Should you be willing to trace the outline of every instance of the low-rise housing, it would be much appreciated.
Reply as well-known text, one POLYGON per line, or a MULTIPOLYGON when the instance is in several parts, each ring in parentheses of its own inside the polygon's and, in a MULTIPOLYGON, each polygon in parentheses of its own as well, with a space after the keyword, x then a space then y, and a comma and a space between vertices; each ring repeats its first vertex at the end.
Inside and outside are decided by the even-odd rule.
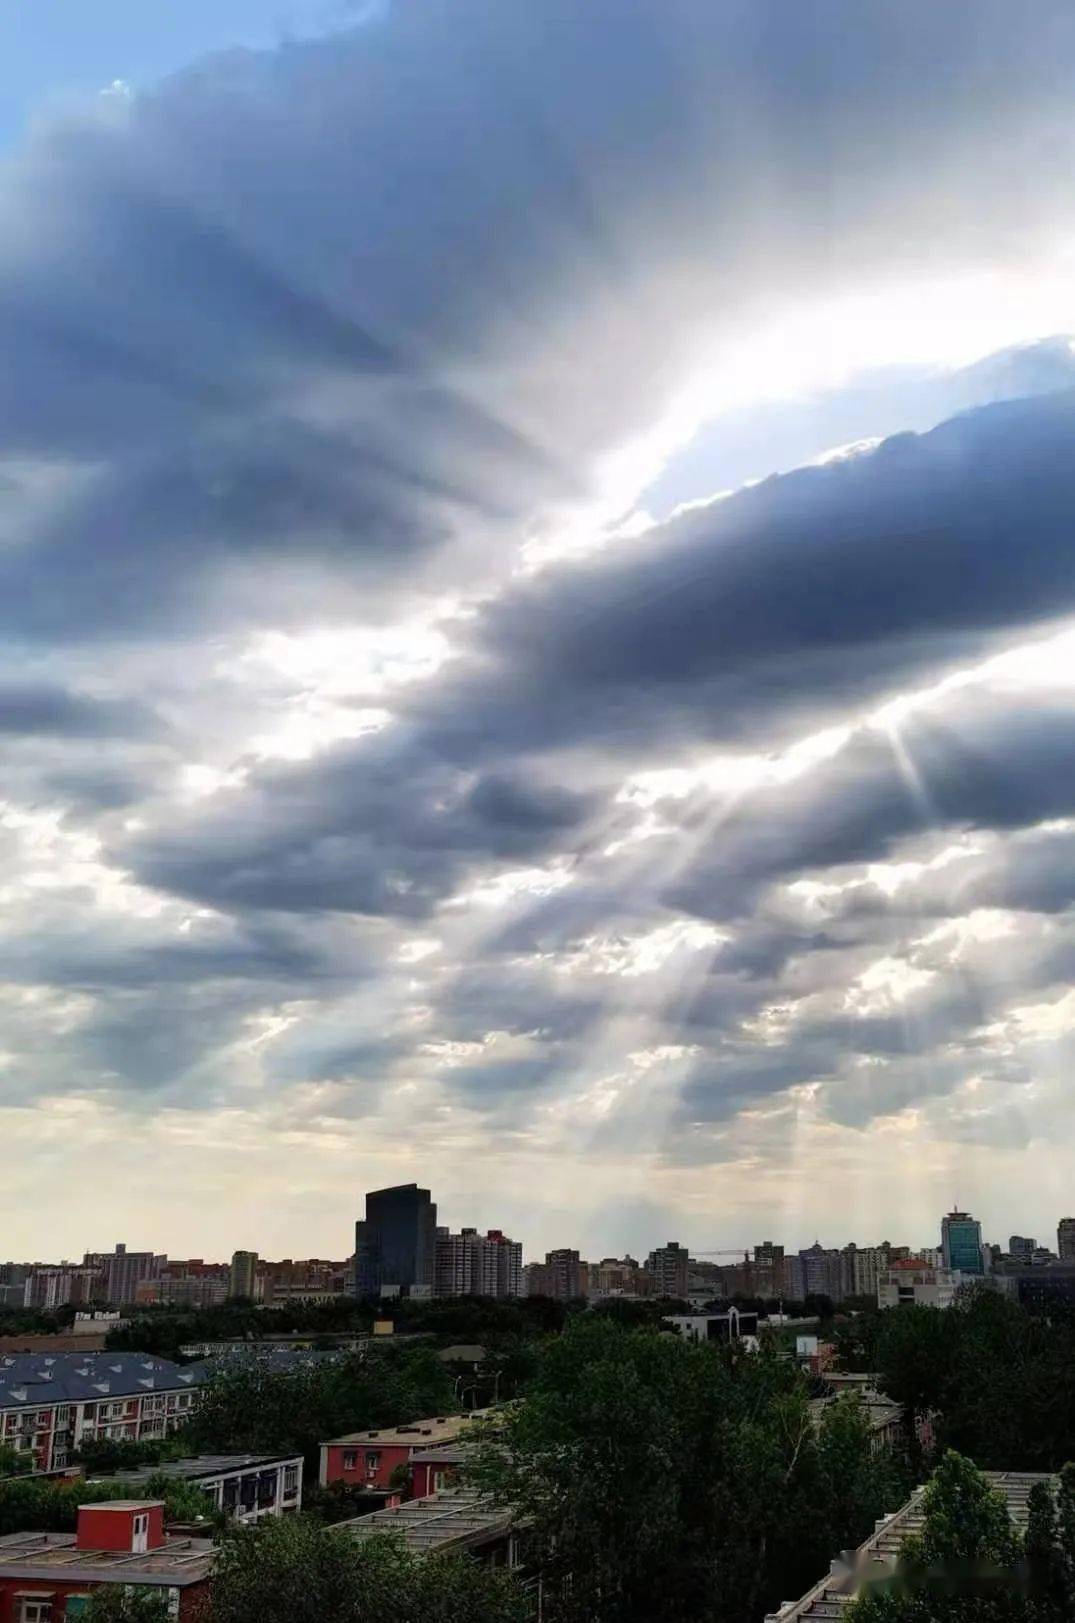
POLYGON ((475 1410, 470 1413, 436 1417, 400 1426, 359 1431, 330 1440, 321 1445, 319 1477, 322 1487, 337 1482, 353 1485, 387 1488, 393 1486, 392 1477, 400 1466, 409 1466, 418 1451, 458 1441, 477 1419, 487 1417, 489 1410, 475 1410))
POLYGON ((710 1341, 727 1342, 744 1340, 756 1343, 758 1323, 758 1313, 751 1311, 741 1311, 732 1305, 725 1313, 669 1315, 662 1319, 662 1324, 673 1328, 685 1339, 697 1341, 710 1341))
POLYGON ((65 1623, 83 1615, 91 1592, 102 1585, 117 1584, 166 1592, 170 1616, 180 1623, 191 1623, 199 1616, 208 1593, 214 1546, 211 1539, 166 1535, 163 1525, 163 1502, 150 1499, 109 1501, 80 1507, 76 1533, 20 1532, 0 1537, 0 1617, 7 1623, 65 1623))
POLYGON ((170 1361, 145 1354, 118 1352, 84 1353, 18 1353, 0 1357, 0 1442, 32 1457, 32 1469, 46 1471, 66 1467, 70 1454, 87 1440, 135 1441, 160 1438, 177 1429, 188 1418, 204 1376, 193 1367, 182 1367, 170 1361))
POLYGON ((446 1490, 337 1525, 337 1530, 363 1540, 390 1532, 400 1537, 409 1551, 416 1555, 463 1551, 486 1563, 513 1568, 520 1564, 514 1512, 508 1507, 498 1506, 472 1488, 454 1487, 446 1490))
POLYGON ((894 1261, 879 1273, 877 1292, 878 1307, 885 1309, 908 1305, 922 1305, 946 1308, 951 1305, 963 1280, 960 1272, 944 1267, 938 1267, 918 1256, 894 1261))
MULTIPOLYGON (((191 1483, 206 1494, 207 1507, 225 1512, 243 1523, 296 1512, 302 1508, 302 1455, 203 1455, 146 1466, 136 1471, 122 1471, 110 1474, 112 1479, 121 1479, 125 1488, 145 1490, 150 1482, 162 1476, 191 1483)), ((92 1481, 108 1481, 110 1477, 95 1477, 92 1481)))
MULTIPOLYGON (((898 1445, 905 1436, 905 1407, 870 1387, 861 1387, 856 1394, 866 1413, 871 1433, 871 1445, 874 1451, 898 1445)), ((835 1390, 824 1396, 810 1400, 809 1406, 811 1417, 816 1427, 820 1427, 825 1411, 846 1394, 835 1390)))
MULTIPOLYGON (((797 1601, 786 1601, 778 1610, 767 1615, 764 1623, 821 1623, 825 1619, 839 1618, 861 1587, 871 1579, 890 1575, 896 1567, 904 1541, 921 1530, 924 1518, 922 1499, 925 1489, 921 1485, 900 1509, 878 1520, 874 1533, 848 1557, 833 1560, 829 1573, 797 1601)), ((1029 1491, 1037 1482, 1056 1482, 1049 1474, 1014 1472, 985 1472, 988 1482, 1003 1494, 1012 1522, 1020 1533, 1026 1529, 1029 1491)))

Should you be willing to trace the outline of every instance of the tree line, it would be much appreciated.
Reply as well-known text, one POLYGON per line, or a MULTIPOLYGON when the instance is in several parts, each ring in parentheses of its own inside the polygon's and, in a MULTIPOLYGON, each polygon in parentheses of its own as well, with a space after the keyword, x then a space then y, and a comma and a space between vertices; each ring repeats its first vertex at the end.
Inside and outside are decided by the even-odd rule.
POLYGON ((843 1366, 876 1371, 880 1388, 916 1414, 931 1416, 939 1449, 953 1448, 984 1468, 1055 1472, 1075 1456, 1075 1308, 1060 1300, 1034 1311, 981 1286, 961 1294, 953 1306, 944 1310, 920 1306, 857 1315, 837 1328, 835 1337, 843 1366))

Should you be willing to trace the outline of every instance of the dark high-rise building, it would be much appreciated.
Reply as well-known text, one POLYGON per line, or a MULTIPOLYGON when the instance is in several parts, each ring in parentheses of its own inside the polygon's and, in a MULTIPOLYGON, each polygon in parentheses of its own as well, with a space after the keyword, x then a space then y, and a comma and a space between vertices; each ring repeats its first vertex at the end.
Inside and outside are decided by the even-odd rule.
POLYGON ((436 1206, 429 1191, 412 1183, 367 1193, 365 1218, 356 1222, 355 1277, 356 1294, 361 1296, 402 1293, 420 1295, 433 1294, 436 1234, 436 1206))
POLYGON ((1028 1266, 1032 1264, 1037 1245, 1036 1238, 1012 1235, 1009 1240, 1009 1252, 1013 1262, 1028 1266))
POLYGON ((1063 1261, 1075 1261, 1075 1218, 1067 1217, 1060 1219, 1058 1227, 1058 1256, 1063 1261))

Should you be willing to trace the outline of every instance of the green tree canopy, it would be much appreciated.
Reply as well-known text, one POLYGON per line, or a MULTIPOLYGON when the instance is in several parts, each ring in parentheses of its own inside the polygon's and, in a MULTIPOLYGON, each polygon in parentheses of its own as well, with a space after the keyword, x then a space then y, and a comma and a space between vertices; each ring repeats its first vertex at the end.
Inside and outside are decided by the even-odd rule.
POLYGON ((326 1528, 302 1516, 270 1520, 255 1526, 236 1528, 224 1538, 214 1574, 212 1623, 398 1623, 530 1623, 532 1615, 526 1595, 511 1574, 487 1568, 471 1558, 412 1557, 390 1536, 360 1543, 341 1530, 326 1528))
POLYGON ((191 1449, 215 1452, 301 1452, 311 1466, 316 1463, 320 1442, 348 1431, 399 1424, 432 1415, 452 1413, 456 1407, 454 1385, 431 1349, 396 1349, 327 1361, 279 1374, 254 1362, 226 1368, 204 1385, 182 1441, 191 1449))
POLYGON ((817 1430, 797 1367, 769 1351, 754 1353, 686 1341, 648 1329, 625 1329, 607 1317, 586 1315, 569 1322, 562 1336, 544 1346, 526 1396, 484 1440, 473 1476, 498 1497, 517 1506, 531 1528, 536 1558, 546 1576, 546 1614, 551 1623, 680 1623, 753 1623, 765 1606, 804 1588, 835 1546, 863 1538, 888 1491, 881 1479, 893 1466, 872 1456, 867 1426, 857 1405, 848 1404, 817 1430))

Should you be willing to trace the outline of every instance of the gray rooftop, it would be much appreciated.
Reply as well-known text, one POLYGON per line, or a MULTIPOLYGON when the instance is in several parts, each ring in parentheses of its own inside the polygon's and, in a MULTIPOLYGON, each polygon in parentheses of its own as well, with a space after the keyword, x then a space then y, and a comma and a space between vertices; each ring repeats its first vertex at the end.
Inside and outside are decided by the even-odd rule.
POLYGON ((0 1537, 0 1577, 36 1583, 100 1582, 109 1580, 181 1587, 204 1580, 210 1572, 214 1551, 213 1541, 200 1538, 168 1537, 161 1548, 136 1555, 123 1551, 78 1550, 75 1533, 43 1533, 21 1532, 0 1537))
POLYGON ((281 1374, 312 1367, 322 1363, 338 1361, 347 1355, 347 1349, 338 1348, 323 1350, 257 1342, 236 1344, 186 1366, 187 1370, 197 1371, 199 1381, 229 1370, 255 1368, 272 1373, 281 1374))
POLYGON ((482 1544, 511 1530, 514 1518, 511 1508, 495 1505, 475 1491, 464 1487, 454 1487, 432 1495, 337 1524, 335 1529, 360 1539, 386 1534, 401 1535, 410 1553, 425 1554, 482 1544))
POLYGON ((141 1486, 158 1476, 191 1481, 211 1480, 219 1476, 276 1465, 301 1463, 301 1454, 228 1454, 195 1456, 148 1465, 132 1470, 121 1469, 89 1478, 92 1482, 116 1481, 132 1487, 141 1486))
MULTIPOLYGON (((842 1617, 857 1592, 863 1574, 894 1568, 905 1539, 921 1530, 925 1518, 922 1506, 923 1484, 900 1509, 879 1520, 873 1534, 856 1550, 848 1563, 834 1562, 832 1572, 798 1601, 786 1602, 766 1619, 764 1623, 816 1623, 842 1617)), ((1028 1499, 1031 1488, 1038 1482, 1057 1482, 1049 1473, 985 1472, 986 1480, 1003 1494, 1011 1520, 1019 1531, 1025 1530, 1028 1514, 1028 1499)))
POLYGON ((183 1390, 198 1386, 205 1378, 197 1366, 185 1366, 148 1354, 127 1352, 65 1353, 45 1354, 40 1352, 0 1355, 0 1410, 21 1407, 83 1402, 161 1391, 183 1390))

